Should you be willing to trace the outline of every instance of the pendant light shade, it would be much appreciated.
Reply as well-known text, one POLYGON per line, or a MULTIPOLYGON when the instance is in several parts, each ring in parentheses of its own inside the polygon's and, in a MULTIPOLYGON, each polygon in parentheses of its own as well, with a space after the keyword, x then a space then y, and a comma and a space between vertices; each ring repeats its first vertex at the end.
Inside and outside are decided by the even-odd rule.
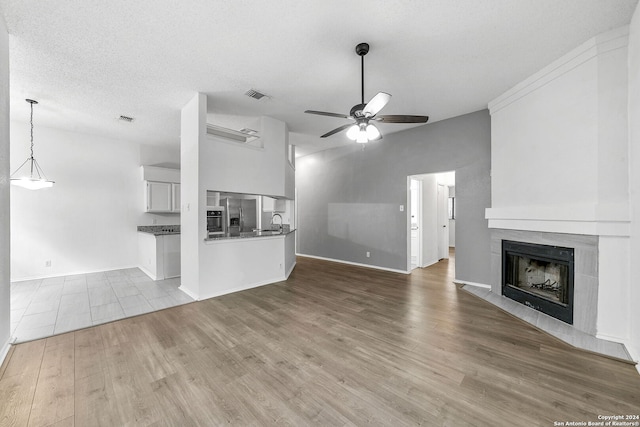
POLYGON ((352 140, 356 140, 359 132, 359 128, 357 124, 353 124, 348 130, 346 134, 347 137, 352 140))
POLYGON ((10 177, 11 184, 28 189, 33 190, 53 187, 54 181, 48 180, 35 158, 33 152, 34 143, 33 140, 33 105, 38 103, 37 101, 29 99, 25 99, 30 105, 31 112, 30 119, 30 155, 14 173, 10 177))

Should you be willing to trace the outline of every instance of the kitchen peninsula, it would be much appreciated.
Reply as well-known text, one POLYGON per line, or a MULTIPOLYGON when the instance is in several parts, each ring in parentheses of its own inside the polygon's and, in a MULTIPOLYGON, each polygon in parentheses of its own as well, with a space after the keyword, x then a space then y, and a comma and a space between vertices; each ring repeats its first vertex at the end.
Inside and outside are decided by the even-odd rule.
POLYGON ((231 235, 227 234, 205 238, 205 256, 212 261, 200 271, 211 278, 200 287, 201 295, 208 297, 217 296, 216 287, 221 283, 233 283, 236 287, 225 289, 225 293, 246 289, 248 284, 253 287, 285 280, 289 276, 295 265, 295 231, 286 228, 281 231, 257 231, 231 235))
POLYGON ((195 299, 200 300, 286 280, 295 266, 295 148, 289 144, 289 133, 286 123, 267 116, 254 117, 244 116, 231 120, 226 116, 214 113, 215 98, 199 92, 183 108, 181 114, 181 289, 195 299), (214 223, 221 213, 228 214, 232 206, 224 201, 230 198, 256 202, 241 203, 239 207, 252 215, 229 215, 228 228, 209 234, 209 217, 214 223))

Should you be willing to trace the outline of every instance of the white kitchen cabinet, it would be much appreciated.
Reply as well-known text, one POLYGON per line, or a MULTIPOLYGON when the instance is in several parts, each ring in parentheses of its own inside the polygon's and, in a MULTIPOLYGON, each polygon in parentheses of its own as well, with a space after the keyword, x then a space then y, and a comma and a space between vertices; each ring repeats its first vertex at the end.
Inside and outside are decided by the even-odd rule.
POLYGON ((174 212, 180 212, 181 200, 181 195, 180 191, 181 191, 180 183, 173 183, 171 184, 172 188, 172 206, 171 211, 174 212))
POLYGON ((160 213, 180 213, 180 184, 178 183, 147 181, 146 184, 146 208, 145 212, 160 213))
POLYGON ((165 168, 153 166, 141 166, 141 176, 145 184, 145 212, 158 213, 179 213, 181 204, 180 169, 165 168))
POLYGON ((151 233, 138 232, 138 250, 139 268, 153 280, 161 280, 180 276, 180 234, 155 235, 151 233))
POLYGON ((162 182, 146 181, 146 212, 171 212, 172 208, 172 183, 162 182))
POLYGON ((165 279, 169 278, 178 277, 180 276, 180 252, 181 248, 180 241, 180 234, 163 235, 163 251, 162 255, 163 259, 163 275, 165 279))

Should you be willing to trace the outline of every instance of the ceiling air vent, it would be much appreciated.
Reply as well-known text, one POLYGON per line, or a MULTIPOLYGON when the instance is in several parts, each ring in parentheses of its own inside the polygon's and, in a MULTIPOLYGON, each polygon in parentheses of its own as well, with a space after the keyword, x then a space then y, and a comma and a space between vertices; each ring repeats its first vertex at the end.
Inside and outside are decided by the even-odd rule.
POLYGON ((118 120, 122 121, 129 122, 129 123, 134 121, 134 118, 129 116, 121 115, 120 115, 118 119, 118 120))
POLYGON ((254 89, 249 89, 249 90, 245 92, 245 95, 255 99, 259 100, 262 98, 268 96, 254 89))

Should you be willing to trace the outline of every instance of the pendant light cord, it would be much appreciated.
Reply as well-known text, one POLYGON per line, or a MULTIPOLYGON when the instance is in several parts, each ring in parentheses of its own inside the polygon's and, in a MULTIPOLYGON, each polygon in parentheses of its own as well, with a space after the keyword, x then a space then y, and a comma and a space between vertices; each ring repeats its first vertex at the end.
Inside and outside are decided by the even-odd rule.
POLYGON ((33 146, 34 148, 33 135, 33 128, 34 130, 33 121, 33 103, 30 103, 31 112, 30 115, 30 147, 31 159, 34 159, 33 146))

